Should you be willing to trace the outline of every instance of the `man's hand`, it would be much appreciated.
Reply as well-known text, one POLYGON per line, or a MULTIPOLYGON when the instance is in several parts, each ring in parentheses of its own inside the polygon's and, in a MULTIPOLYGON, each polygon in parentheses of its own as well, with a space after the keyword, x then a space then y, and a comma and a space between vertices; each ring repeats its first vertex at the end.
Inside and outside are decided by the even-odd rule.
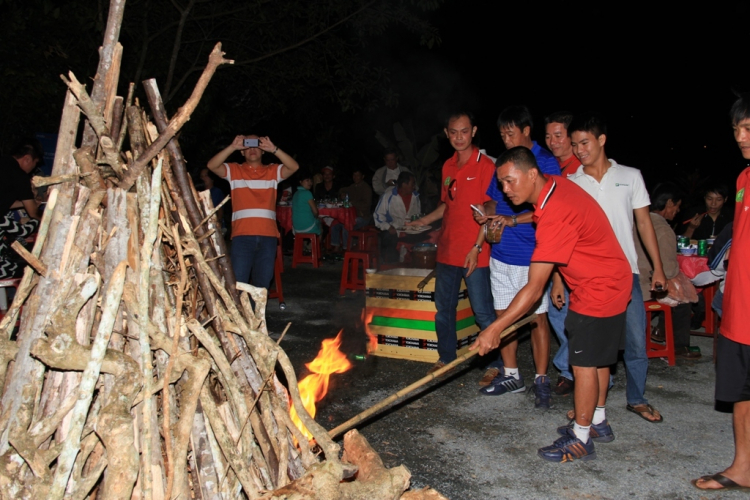
POLYGON ((661 285, 661 291, 666 291, 668 288, 668 283, 663 271, 654 271, 651 281, 651 290, 654 291, 661 285))
POLYGON ((396 180, 394 179, 390 179, 392 180, 387 181, 386 186, 388 187, 392 187, 396 185, 396 180))
POLYGON ((412 221, 405 221, 404 226, 407 227, 418 227, 428 225, 428 224, 424 222, 422 218, 412 221))
POLYGON ((231 148, 236 151, 239 150, 247 149, 244 145, 244 141, 245 137, 241 135, 237 135, 234 139, 230 145, 231 148))
POLYGON ((563 286, 562 280, 557 280, 553 279, 553 281, 550 293, 550 298, 554 306, 559 310, 565 305, 564 284, 563 286))
POLYGON ((480 333, 475 341, 469 348, 469 351, 478 350, 479 355, 483 355, 497 348, 500 343, 500 336, 503 331, 494 325, 498 322, 493 323, 480 333))
POLYGON ((701 224, 702 220, 706 215, 705 213, 703 214, 697 214, 691 219, 689 223, 689 227, 693 229, 697 229, 701 224))
POLYGON ((398 233, 396 229, 392 226, 389 226, 388 231, 390 234, 394 235, 398 235, 398 233))
POLYGON ((276 147, 267 135, 259 138, 259 148, 263 151, 273 153, 276 151, 276 147))
POLYGON ((479 251, 474 245, 470 250, 466 256, 464 264, 464 268, 468 269, 467 274, 466 272, 466 277, 469 277, 476 268, 478 264, 478 259, 479 251))

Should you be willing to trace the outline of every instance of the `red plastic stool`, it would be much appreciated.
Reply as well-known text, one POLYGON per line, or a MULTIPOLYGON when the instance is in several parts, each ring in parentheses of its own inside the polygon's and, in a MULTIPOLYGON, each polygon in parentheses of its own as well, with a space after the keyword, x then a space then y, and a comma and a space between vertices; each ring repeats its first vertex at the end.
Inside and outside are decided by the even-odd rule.
POLYGON ((378 236, 377 232, 363 230, 349 231, 348 249, 352 251, 372 251, 377 249, 378 245, 378 236), (356 245, 353 244, 353 239, 356 239, 356 245))
POLYGON ((344 256, 341 281, 339 294, 344 295, 347 290, 365 290, 365 269, 370 268, 370 255, 368 252, 352 251, 347 251, 344 256), (361 264, 363 275, 361 279, 359 276, 359 270, 361 264))
POLYGON ((292 263, 292 267, 296 268, 297 264, 310 263, 316 268, 320 267, 321 261, 320 241, 318 235, 311 233, 296 233, 295 237, 292 263), (305 240, 310 241, 311 249, 311 255, 307 256, 303 255, 304 243, 305 240))
POLYGON ((280 243, 277 247, 277 252, 274 269, 274 284, 273 289, 268 290, 268 299, 278 298, 280 309, 284 310, 286 306, 283 294, 283 288, 281 278, 281 273, 283 273, 283 257, 281 247, 280 243))
POLYGON ((671 307, 653 300, 644 302, 646 314, 646 348, 648 358, 667 357, 669 367, 675 365, 675 351, 674 346, 671 307), (663 312, 665 319, 665 339, 666 341, 664 345, 651 341, 651 318, 653 313, 659 311, 663 312))

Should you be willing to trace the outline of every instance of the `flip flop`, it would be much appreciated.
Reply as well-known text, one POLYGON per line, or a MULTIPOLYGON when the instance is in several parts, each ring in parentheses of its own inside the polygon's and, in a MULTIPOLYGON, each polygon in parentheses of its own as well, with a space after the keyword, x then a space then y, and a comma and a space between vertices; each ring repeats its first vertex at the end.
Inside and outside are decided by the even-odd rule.
POLYGON ((636 414, 645 420, 651 423, 659 423, 663 421, 663 416, 658 413, 650 404, 642 404, 633 406, 628 403, 626 407, 627 410, 636 414), (658 419, 651 420, 646 415, 647 414, 654 416, 657 414, 659 415, 658 419))
POLYGON ((701 478, 691 481, 691 484, 696 488, 702 491, 722 491, 726 490, 743 491, 750 491, 750 487, 742 486, 720 473, 715 473, 717 474, 702 476, 701 478), (705 482, 706 481, 712 480, 721 485, 721 488, 701 488, 696 483, 701 480, 705 482))

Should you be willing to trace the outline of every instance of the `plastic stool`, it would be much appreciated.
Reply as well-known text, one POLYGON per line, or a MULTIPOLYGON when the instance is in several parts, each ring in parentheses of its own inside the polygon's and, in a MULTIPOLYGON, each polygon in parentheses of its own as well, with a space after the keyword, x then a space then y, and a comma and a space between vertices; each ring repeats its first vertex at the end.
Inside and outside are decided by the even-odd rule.
POLYGON ((297 264, 310 263, 316 268, 320 267, 321 263, 320 241, 318 235, 311 233, 296 233, 295 238, 292 263, 292 267, 296 268, 297 264), (311 255, 307 256, 303 255, 304 243, 305 240, 310 241, 311 249, 311 255))
POLYGON ((268 290, 268 299, 278 298, 279 302, 279 308, 283 310, 287 307, 286 306, 283 294, 283 288, 281 278, 281 273, 283 273, 283 257, 280 243, 277 247, 277 252, 274 269, 274 288, 268 290))
POLYGON ((347 290, 365 290, 365 285, 364 270, 370 267, 370 254, 367 252, 353 251, 347 251, 344 256, 341 281, 339 294, 344 295, 347 290), (363 276, 360 280, 359 273, 360 264, 362 266, 363 276))
POLYGON ((372 251, 377 249, 378 243, 378 236, 377 232, 363 230, 349 231, 348 249, 352 251, 372 251), (353 238, 356 238, 356 245, 353 244, 353 238))
POLYGON ((646 314, 646 349, 648 358, 666 357, 669 366, 675 366, 675 352, 673 334, 673 329, 671 307, 660 303, 657 301, 652 300, 644 302, 646 314), (663 312, 665 319, 665 339, 666 341, 664 345, 651 341, 651 318, 653 313, 659 311, 663 312))

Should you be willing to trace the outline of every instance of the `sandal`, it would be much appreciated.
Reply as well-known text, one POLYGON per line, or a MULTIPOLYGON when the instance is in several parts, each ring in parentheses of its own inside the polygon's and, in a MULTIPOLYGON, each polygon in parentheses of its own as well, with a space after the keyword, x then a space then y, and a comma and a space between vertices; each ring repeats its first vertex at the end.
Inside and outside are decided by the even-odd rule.
POLYGON ((663 421, 663 416, 661 416, 657 410, 653 408, 650 404, 641 404, 633 406, 627 403, 626 409, 631 412, 635 413, 642 418, 647 421, 651 423, 659 423, 663 421), (649 419, 649 416, 654 417, 649 419))
POLYGON ((750 491, 750 487, 741 486, 729 478, 718 472, 717 474, 704 476, 698 479, 691 481, 691 484, 698 489, 704 491, 716 491, 727 490, 746 491, 750 491), (721 486, 720 488, 703 488, 697 485, 698 481, 703 481, 704 483, 711 480, 713 480, 721 486))

